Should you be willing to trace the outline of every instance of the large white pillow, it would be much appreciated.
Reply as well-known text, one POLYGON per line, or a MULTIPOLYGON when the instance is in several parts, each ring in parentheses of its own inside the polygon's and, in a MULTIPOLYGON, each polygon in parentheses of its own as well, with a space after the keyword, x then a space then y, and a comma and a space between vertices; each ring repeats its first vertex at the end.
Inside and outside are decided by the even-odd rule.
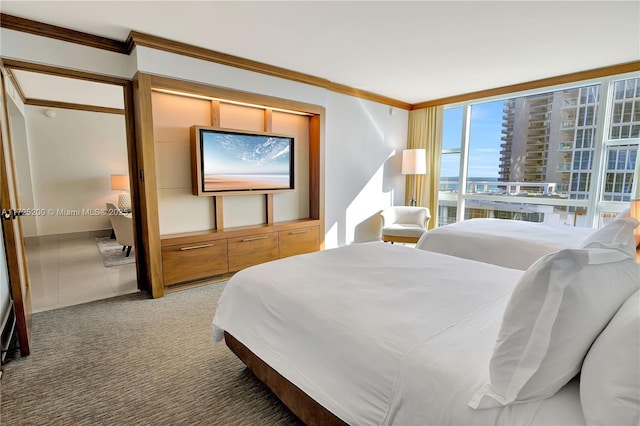
POLYGON ((489 368, 490 382, 477 392, 469 404, 472 408, 491 408, 550 397, 576 375, 589 348, 598 335, 625 300, 640 287, 640 270, 637 263, 625 253, 615 249, 588 248, 584 249, 567 249, 542 257, 526 271, 515 288, 507 305, 489 368))
POLYGON ((596 340, 586 356, 581 371, 580 396, 586 421, 590 425, 640 425, 640 292, 636 292, 625 302, 596 340))
POLYGON ((616 219, 593 233, 583 241, 581 246, 587 248, 593 247, 610 248, 615 248, 623 251, 629 254, 631 258, 636 258, 636 246, 634 234, 634 230, 640 223, 638 220, 632 217, 625 217, 616 219))

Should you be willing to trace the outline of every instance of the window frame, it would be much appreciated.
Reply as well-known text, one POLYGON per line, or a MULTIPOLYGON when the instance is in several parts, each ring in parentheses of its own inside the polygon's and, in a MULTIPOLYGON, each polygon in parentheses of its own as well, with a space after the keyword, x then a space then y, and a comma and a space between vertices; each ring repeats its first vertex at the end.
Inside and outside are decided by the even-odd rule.
POLYGON ((615 82, 640 77, 640 72, 635 71, 603 77, 578 81, 488 97, 469 100, 443 105, 444 109, 462 108, 462 122, 460 132, 460 147, 443 149, 439 155, 460 154, 458 193, 438 192, 438 211, 442 201, 455 202, 457 208, 456 221, 464 221, 467 199, 552 206, 570 206, 587 210, 587 226, 598 227, 601 213, 619 212, 628 206, 628 202, 620 201, 603 201, 603 195, 605 186, 607 154, 609 147, 619 146, 636 145, 638 149, 631 192, 631 199, 635 198, 639 184, 640 162, 640 138, 611 139, 611 123, 615 92, 615 82), (467 194, 471 111, 473 105, 496 101, 503 101, 514 98, 529 96, 562 90, 573 89, 600 84, 600 99, 595 117, 597 124, 595 131, 591 173, 591 182, 587 199, 571 199, 539 198, 515 196, 479 194, 467 194))

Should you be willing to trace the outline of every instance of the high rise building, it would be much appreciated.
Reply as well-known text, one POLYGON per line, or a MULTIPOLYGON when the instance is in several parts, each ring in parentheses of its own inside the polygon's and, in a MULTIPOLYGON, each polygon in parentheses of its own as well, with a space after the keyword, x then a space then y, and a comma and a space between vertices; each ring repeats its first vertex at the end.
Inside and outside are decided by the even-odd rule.
MULTIPOLYGON (((572 199, 587 199, 592 169, 595 143, 595 121, 599 100, 599 86, 595 85, 509 99, 504 102, 499 180, 504 182, 547 183, 555 183, 555 193, 566 195, 572 199)), ((539 191, 539 187, 530 187, 531 192, 539 191)))

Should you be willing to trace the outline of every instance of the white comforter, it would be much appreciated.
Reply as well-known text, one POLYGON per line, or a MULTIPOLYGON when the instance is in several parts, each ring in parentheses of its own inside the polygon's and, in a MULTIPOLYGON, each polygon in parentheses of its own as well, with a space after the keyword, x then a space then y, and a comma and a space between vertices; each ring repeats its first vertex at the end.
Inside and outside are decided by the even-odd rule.
POLYGON ((491 219, 472 219, 443 226, 425 233, 417 243, 416 248, 422 249, 493 264, 510 268, 525 270, 538 259, 545 255, 562 249, 578 247, 584 240, 596 230, 592 228, 572 227, 560 225, 511 220, 491 219))
POLYGON ((351 425, 538 424, 584 424, 576 384, 571 384, 550 400, 500 409, 473 410, 466 404, 487 379, 489 361, 504 309, 512 289, 523 272, 402 246, 379 243, 365 243, 284 259, 243 270, 231 279, 220 299, 213 322, 213 340, 221 341, 225 329, 281 374, 337 416, 351 425))

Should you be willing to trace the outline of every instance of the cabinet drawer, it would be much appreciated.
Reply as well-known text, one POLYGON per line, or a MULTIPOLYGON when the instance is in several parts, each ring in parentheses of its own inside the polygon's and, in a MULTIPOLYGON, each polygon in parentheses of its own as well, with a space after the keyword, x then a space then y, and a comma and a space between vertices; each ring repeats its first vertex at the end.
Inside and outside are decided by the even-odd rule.
POLYGON ((305 228, 295 229, 279 232, 279 252, 280 258, 317 251, 319 248, 319 226, 305 228))
POLYGON ((273 232, 272 233, 262 234, 251 236, 232 238, 228 240, 229 271, 233 272, 255 265, 277 259, 278 257, 278 240, 277 233, 273 232))
POLYGON ((165 286, 185 282, 203 279, 228 272, 227 247, 227 240, 219 240, 185 245, 167 246, 162 249, 163 280, 165 286))

